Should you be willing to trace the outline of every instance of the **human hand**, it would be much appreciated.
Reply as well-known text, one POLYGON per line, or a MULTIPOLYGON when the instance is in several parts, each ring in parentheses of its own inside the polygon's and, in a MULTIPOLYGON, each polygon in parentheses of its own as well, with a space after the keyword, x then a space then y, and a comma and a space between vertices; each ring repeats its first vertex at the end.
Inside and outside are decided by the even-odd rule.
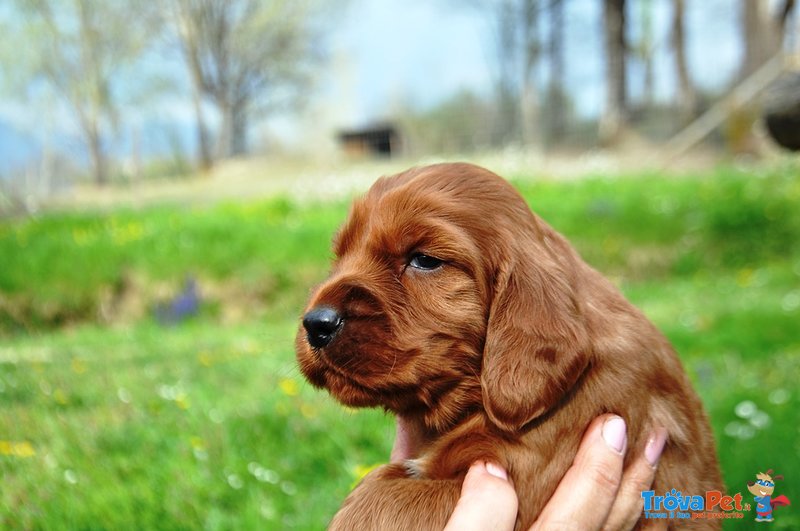
MULTIPOLYGON (((614 415, 604 415, 594 420, 587 429, 575 458, 553 495, 532 527, 531 531, 561 529, 597 530, 602 529, 621 530, 634 528, 642 513, 641 491, 650 489, 654 478, 657 464, 667 436, 666 430, 660 428, 655 430, 648 441, 643 455, 638 456, 623 473, 623 463, 627 442, 624 419, 614 415)), ((503 469, 493 463, 475 462, 469 470, 462 486, 461 496, 445 530, 513 530, 517 511, 517 496, 503 469)), ((661 521, 646 529, 665 529, 666 525, 661 521)))

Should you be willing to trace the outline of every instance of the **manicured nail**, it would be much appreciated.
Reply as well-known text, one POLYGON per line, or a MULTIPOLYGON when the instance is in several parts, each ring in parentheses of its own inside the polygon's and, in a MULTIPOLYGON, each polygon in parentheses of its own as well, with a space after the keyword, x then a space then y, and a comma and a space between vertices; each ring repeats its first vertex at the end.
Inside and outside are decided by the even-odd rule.
POLYGON ((508 476, 506 470, 499 465, 491 462, 486 462, 486 469, 489 474, 493 476, 508 481, 508 476))
POLYGON ((626 427, 625 422, 621 417, 615 416, 605 422, 602 428, 602 437, 612 450, 618 453, 623 453, 627 442, 626 427))
POLYGON ((659 427, 652 432, 645 448, 645 458, 652 467, 656 467, 667 440, 667 433, 666 429, 659 427))

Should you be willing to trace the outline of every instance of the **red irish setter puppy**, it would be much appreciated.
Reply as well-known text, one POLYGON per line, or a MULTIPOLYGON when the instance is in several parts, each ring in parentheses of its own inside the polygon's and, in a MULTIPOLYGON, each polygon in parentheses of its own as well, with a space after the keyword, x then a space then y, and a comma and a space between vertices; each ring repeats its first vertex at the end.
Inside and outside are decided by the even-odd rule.
MULTIPOLYGON (((330 277, 313 293, 295 345, 301 370, 313 385, 326 389, 342 403, 354 407, 380 406, 400 416, 423 440, 405 462, 385 465, 369 474, 347 499, 331 523, 331 529, 442 529, 456 504, 464 476, 472 461, 487 460, 501 464, 508 472, 520 499, 516 529, 528 529, 572 462, 585 428, 601 413, 612 412, 623 416, 628 426, 628 456, 640 455, 654 426, 666 427, 669 435, 653 487, 658 495, 671 488, 692 495, 722 489, 713 438, 702 406, 668 341, 610 282, 584 262, 566 240, 532 212, 512 186, 490 171, 468 164, 439 164, 379 179, 355 204, 334 242, 335 259, 330 277)), ((693 529, 718 528, 717 522, 688 521, 693 529)))

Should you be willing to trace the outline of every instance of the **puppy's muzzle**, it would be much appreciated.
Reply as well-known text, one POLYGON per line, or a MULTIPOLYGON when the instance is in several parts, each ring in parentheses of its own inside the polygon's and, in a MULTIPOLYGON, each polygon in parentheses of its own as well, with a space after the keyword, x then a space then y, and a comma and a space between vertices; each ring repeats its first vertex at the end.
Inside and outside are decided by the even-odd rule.
POLYGON ((322 348, 330 344, 331 342, 343 326, 343 320, 339 313, 333 308, 326 306, 320 306, 313 309, 306 314, 303 319, 303 325, 307 333, 307 339, 310 345, 315 348, 322 348))

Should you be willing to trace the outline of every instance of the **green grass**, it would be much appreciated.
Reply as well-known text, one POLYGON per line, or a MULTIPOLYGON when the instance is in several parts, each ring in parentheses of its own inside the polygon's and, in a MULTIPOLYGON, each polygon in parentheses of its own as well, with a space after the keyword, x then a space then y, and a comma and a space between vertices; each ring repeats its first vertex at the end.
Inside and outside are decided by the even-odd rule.
POLYGON ((143 278, 145 282, 178 281, 188 274, 200 276, 210 280, 230 279, 268 300, 296 294, 303 284, 308 285, 326 261, 330 232, 346 211, 344 207, 299 208, 282 199, 242 204, 227 203, 210 208, 184 207, 163 207, 140 211, 125 210, 108 213, 75 213, 48 215, 17 223, 0 225, 0 256, 6 257, 0 277, 0 290, 10 302, 0 305, 0 333, 48 328, 54 325, 92 320, 99 314, 103 293, 125 284, 133 276, 143 278))
MULTIPOLYGON (((299 311, 311 285, 325 277, 329 256, 328 241, 348 209, 345 203, 296 204, 276 199, 202 207, 167 206, 102 213, 56 213, 0 225, 0 528, 321 529, 362 471, 387 458, 393 434, 391 419, 376 411, 347 411, 303 382, 294 364, 293 341, 299 311), (156 303, 153 286, 179 287, 186 274, 198 277, 200 285, 225 284, 262 302, 252 311, 222 325, 228 306, 247 305, 250 297, 208 295, 202 314, 176 327, 159 327, 146 312, 110 320, 103 309, 109 294, 122 285, 137 293, 145 309, 156 303)), ((775 493, 787 495, 795 505, 776 511, 775 529, 799 528, 800 400, 797 383, 800 363, 800 170, 789 167, 745 173, 727 169, 689 179, 655 175, 558 183, 536 182, 518 175, 519 187, 536 211, 572 240, 587 260, 609 276, 672 339, 711 416, 728 490, 741 493, 757 472, 772 468, 786 477, 775 493)), ((750 515, 742 522, 728 522, 728 529, 750 529, 750 515)))
POLYGON ((121 332, 88 326, 53 336, 16 340, 2 351, 18 361, 3 364, 2 418, 0 432, 12 442, 29 442, 28 456, 0 455, 3 484, 0 509, 2 527, 130 528, 134 522, 137 528, 262 528, 266 523, 282 527, 319 528, 353 481, 359 464, 378 462, 392 434, 382 414, 353 415, 305 386, 293 364, 290 341, 295 322, 284 319, 223 329, 200 322, 166 330, 145 324, 121 332))

